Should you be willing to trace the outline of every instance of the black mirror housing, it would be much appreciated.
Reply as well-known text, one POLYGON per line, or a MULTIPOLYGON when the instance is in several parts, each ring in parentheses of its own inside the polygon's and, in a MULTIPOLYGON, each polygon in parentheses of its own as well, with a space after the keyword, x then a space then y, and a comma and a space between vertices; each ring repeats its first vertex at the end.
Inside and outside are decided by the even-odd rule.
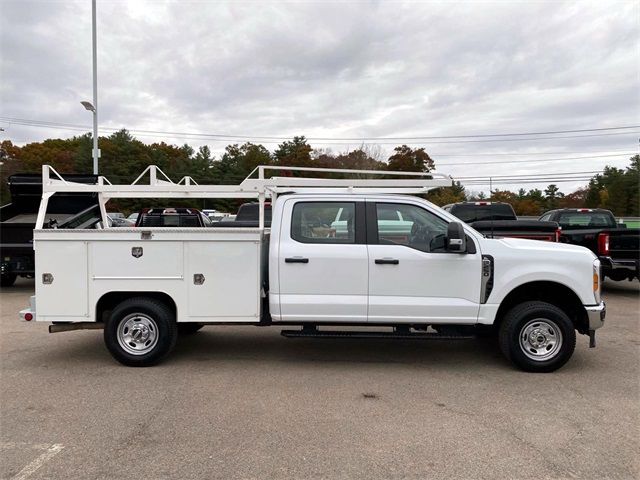
POLYGON ((452 222, 448 224, 447 235, 447 251, 457 253, 466 253, 467 249, 466 242, 466 236, 462 224, 459 222, 452 222))

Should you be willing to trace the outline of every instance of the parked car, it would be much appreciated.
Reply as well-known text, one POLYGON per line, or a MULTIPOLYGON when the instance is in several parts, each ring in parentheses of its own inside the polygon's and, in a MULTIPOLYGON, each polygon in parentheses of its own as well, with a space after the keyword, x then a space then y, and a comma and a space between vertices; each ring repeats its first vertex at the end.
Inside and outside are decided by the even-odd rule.
MULTIPOLYGON (((7 287, 13 285, 18 276, 32 277, 35 273, 33 242, 33 232, 42 195, 42 176, 37 174, 15 174, 8 177, 8 183, 11 196, 11 203, 0 208, 0 248, 1 270, 1 287, 7 287)), ((97 205, 97 198, 96 194, 71 193, 58 193, 50 199, 45 217, 44 228, 55 228, 76 214, 92 205, 97 205)), ((97 177, 93 175, 67 174, 62 177, 67 180, 79 183, 95 183, 97 177)))
POLYGON ((133 213, 132 213, 126 218, 129 220, 135 225, 136 222, 139 215, 138 211, 133 213))
MULTIPOLYGON (((236 215, 224 218, 219 221, 212 224, 213 227, 231 228, 240 227, 259 227, 259 202, 247 202, 240 206, 236 215)), ((271 205, 269 202, 265 202, 265 207, 264 211, 265 219, 264 223, 266 228, 271 225, 271 205)))
POLYGON ((552 221, 518 220, 514 210, 510 204, 501 202, 477 201, 475 202, 461 202, 444 206, 443 209, 468 224, 488 238, 508 237, 558 242, 560 234, 559 224, 552 221))
POLYGON ((583 246, 589 249, 599 257, 604 275, 615 281, 640 279, 640 229, 629 229, 623 224, 618 224, 612 212, 605 209, 576 208, 572 209, 557 209, 544 213, 540 218, 541 220, 558 222, 561 227, 560 242, 583 246))
POLYGON ((139 215, 135 224, 136 227, 211 227, 210 219, 200 211, 192 208, 148 208, 142 210, 139 215))
POLYGON ((124 215, 120 214, 122 216, 113 216, 112 212, 107 214, 111 222, 110 226, 117 227, 131 227, 135 226, 135 221, 133 221, 129 219, 124 217, 124 215))
POLYGON ((229 213, 223 212, 213 209, 205 209, 201 211, 213 222, 218 222, 229 216, 229 213))

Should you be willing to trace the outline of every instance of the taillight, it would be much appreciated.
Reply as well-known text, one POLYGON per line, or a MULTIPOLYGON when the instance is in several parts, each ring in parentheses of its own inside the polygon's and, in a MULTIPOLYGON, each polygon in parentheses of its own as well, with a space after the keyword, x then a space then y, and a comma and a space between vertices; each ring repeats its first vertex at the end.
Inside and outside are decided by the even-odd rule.
POLYGON ((596 258, 593 263, 593 289, 594 297, 597 303, 600 303, 601 297, 601 291, 600 268, 600 261, 596 258))
POLYGON ((556 229, 555 234, 555 242, 560 242, 561 233, 561 229, 560 227, 556 229))
POLYGON ((598 251, 600 255, 608 256, 609 254, 609 245, 610 235, 607 233, 600 233, 598 236, 598 251))

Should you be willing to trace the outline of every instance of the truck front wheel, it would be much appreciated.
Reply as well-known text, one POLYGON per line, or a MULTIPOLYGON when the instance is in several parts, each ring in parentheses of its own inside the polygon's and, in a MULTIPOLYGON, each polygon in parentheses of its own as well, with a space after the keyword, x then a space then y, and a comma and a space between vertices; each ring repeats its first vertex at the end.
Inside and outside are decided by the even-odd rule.
POLYGON ((531 301, 519 304, 510 310, 506 315, 500 327, 499 337, 500 347, 504 355, 522 370, 533 372, 549 372, 557 370, 569 360, 575 350, 576 336, 574 326, 566 314, 559 308, 549 303, 538 301, 531 301))
POLYGON ((177 327, 173 313, 165 304, 154 299, 145 297, 127 299, 115 307, 105 324, 104 333, 105 344, 112 355, 116 360, 125 365, 142 367, 154 365, 166 357, 175 346, 177 338, 177 327))

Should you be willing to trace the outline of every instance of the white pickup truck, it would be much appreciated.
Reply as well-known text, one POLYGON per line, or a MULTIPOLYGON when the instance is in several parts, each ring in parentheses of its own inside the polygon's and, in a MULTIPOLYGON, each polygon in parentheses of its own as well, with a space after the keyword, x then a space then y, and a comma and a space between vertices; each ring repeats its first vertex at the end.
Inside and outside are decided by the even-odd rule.
MULTIPOLYGON (((19 312, 22 320, 51 322, 50 332, 103 327, 105 344, 115 359, 129 366, 149 366, 165 358, 175 345, 179 331, 192 332, 204 325, 228 324, 298 326, 281 332, 288 337, 458 339, 481 333, 496 333, 503 354, 523 371, 552 372, 566 363, 574 352, 577 332, 590 336, 590 346, 595 346, 595 331, 604 324, 605 306, 600 297, 600 263, 593 253, 583 247, 518 239, 488 239, 432 203, 411 195, 451 183, 451 177, 424 173, 391 180, 387 171, 384 179, 315 179, 289 176, 265 178, 266 167, 257 167, 258 179, 249 177, 238 186, 200 186, 187 177, 178 183, 158 179, 160 171, 151 165, 149 184, 119 185, 111 185, 101 176, 95 186, 64 181, 51 167, 43 167, 43 197, 34 234, 36 291, 29 308, 19 312), (261 203, 259 228, 103 228, 109 198, 255 198, 261 203), (68 229, 42 229, 49 198, 57 192, 88 192, 97 192, 101 211, 94 228, 68 229), (272 228, 264 228, 264 203, 272 200, 272 228)), ((354 173, 372 176, 381 172, 339 171, 343 175, 354 173)), ((277 168, 300 175, 311 169, 277 168)))

